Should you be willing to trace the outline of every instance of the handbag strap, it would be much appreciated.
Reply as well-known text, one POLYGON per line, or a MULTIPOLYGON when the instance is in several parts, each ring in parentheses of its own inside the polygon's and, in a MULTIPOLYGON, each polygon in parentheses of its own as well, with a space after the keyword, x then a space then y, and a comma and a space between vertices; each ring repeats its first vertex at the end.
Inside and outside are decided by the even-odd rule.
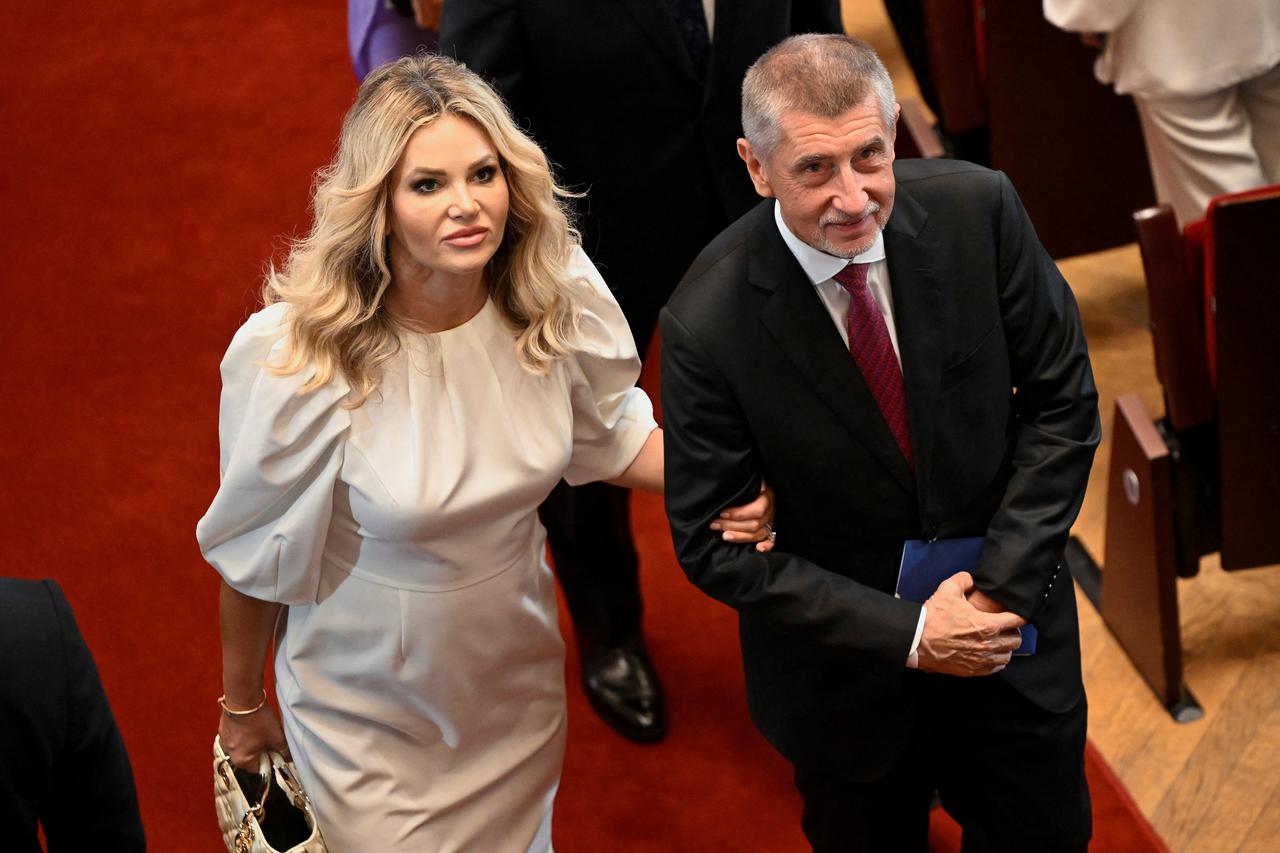
POLYGON ((278 784, 289 796, 290 800, 297 809, 307 811, 310 806, 309 798, 297 778, 294 766, 282 754, 272 751, 270 755, 270 760, 278 784))

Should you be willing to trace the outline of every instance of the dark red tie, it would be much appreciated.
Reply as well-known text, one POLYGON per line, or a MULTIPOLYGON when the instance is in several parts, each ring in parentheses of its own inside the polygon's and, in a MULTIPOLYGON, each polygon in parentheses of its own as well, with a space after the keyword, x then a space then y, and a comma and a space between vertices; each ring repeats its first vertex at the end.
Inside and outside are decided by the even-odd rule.
POLYGON ((833 278, 849 293, 850 302, 846 320, 850 351, 892 434, 908 464, 912 465, 913 460, 905 393, 901 369, 893 348, 885 320, 867 284, 868 264, 849 264, 833 278))

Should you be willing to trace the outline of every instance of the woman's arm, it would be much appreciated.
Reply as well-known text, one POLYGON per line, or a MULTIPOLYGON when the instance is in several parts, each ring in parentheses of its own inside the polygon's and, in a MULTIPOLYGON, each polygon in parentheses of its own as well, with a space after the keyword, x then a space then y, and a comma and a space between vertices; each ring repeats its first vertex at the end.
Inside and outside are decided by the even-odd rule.
POLYGON ((626 469, 617 478, 607 481, 611 484, 625 488, 636 489, 662 494, 664 490, 664 454, 662 428, 655 428, 650 433, 636 457, 626 469))
POLYGON ((256 771, 258 755, 267 748, 287 753, 287 746, 279 720, 268 704, 259 705, 265 698, 263 682, 267 655, 282 605, 250 597, 235 590, 223 581, 220 588, 220 619, 223 659, 223 712, 220 719, 219 731, 222 747, 236 766, 256 771), (256 708, 257 712, 241 715, 227 712, 256 708))
MULTIPOLYGON (((723 539, 728 542, 757 543, 757 551, 766 552, 773 548, 772 524, 774 513, 772 492, 762 483, 760 496, 750 503, 725 510, 710 526, 714 530, 721 531, 723 539)), ((654 428, 630 466, 618 477, 607 482, 617 486, 660 493, 664 492, 664 447, 662 429, 654 428)))

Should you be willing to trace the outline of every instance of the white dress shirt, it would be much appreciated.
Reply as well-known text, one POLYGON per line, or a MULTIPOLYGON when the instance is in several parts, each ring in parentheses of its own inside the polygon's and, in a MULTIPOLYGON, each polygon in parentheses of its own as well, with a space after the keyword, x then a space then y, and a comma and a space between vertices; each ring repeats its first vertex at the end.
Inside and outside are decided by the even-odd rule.
MULTIPOLYGON (((846 321, 850 298, 848 293, 833 277, 851 263, 869 264, 867 283, 884 319, 895 353, 901 367, 901 357, 894 319, 892 300, 882 231, 878 232, 872 246, 850 259, 839 258, 816 249, 794 235, 783 220, 779 205, 775 202, 774 211, 776 225, 783 240, 814 286, 847 348, 849 342, 846 321)), ((923 605, 906 666, 916 668, 918 659, 918 647, 924 628, 926 609, 923 605)))

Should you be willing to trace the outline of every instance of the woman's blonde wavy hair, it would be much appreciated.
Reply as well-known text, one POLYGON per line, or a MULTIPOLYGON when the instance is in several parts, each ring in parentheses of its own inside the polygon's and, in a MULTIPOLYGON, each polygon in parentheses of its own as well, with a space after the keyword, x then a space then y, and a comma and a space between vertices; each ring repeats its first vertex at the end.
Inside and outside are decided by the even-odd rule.
POLYGON ((270 368, 283 375, 314 371, 302 391, 315 390, 341 374, 353 389, 347 405, 359 407, 377 387, 381 367, 400 350, 402 334, 411 329, 388 312, 385 299, 392 280, 386 249, 389 221, 390 175, 413 132, 445 114, 468 118, 484 129, 495 148, 510 192, 509 212, 503 242, 486 268, 486 278, 494 304, 517 333, 515 344, 518 362, 530 372, 545 373, 553 361, 567 355, 575 338, 580 310, 566 265, 579 236, 569 222, 565 201, 572 195, 556 184, 542 150, 517 127, 503 102, 481 78, 456 61, 433 54, 420 54, 385 64, 369 74, 345 118, 335 159, 317 173, 313 195, 313 225, 307 237, 295 241, 281 269, 269 268, 262 294, 265 305, 283 301, 290 305, 287 360, 270 368))

